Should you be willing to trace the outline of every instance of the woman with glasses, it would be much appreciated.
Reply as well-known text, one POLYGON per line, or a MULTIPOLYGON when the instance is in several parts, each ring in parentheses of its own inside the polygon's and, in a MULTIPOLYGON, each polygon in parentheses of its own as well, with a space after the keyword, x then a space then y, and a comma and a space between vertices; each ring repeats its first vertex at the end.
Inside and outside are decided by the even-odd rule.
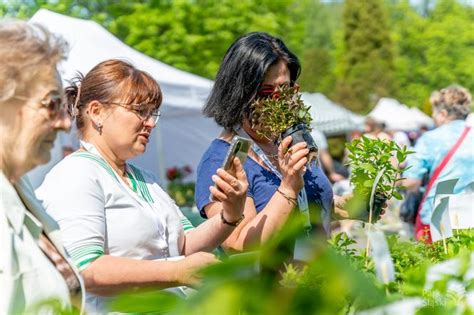
POLYGON ((157 183, 153 175, 131 164, 128 160, 145 152, 151 133, 158 121, 162 95, 159 85, 150 75, 121 60, 109 60, 98 64, 85 76, 78 75, 66 89, 67 98, 81 138, 81 148, 58 163, 47 176, 37 192, 49 214, 57 220, 61 228, 64 244, 83 276, 87 292, 87 310, 92 313, 108 311, 107 305, 113 295, 122 291, 138 288, 166 288, 198 284, 199 279, 195 271, 217 261, 210 252, 225 240, 236 227, 227 223, 241 218, 247 187, 245 173, 237 158, 233 165, 239 170, 234 177, 221 169, 216 172, 217 184, 221 191, 214 188, 211 192, 222 204, 223 217, 217 217, 194 229, 172 200, 157 183))
POLYGON ((244 213, 245 218, 224 243, 225 248, 236 251, 248 250, 253 246, 258 246, 283 227, 291 214, 307 205, 317 215, 312 215, 312 220, 321 222, 320 213, 326 226, 333 207, 333 194, 329 181, 319 167, 306 167, 308 160, 307 156, 309 152, 305 143, 296 144, 289 149, 291 137, 285 138, 278 147, 274 141, 259 136, 250 123, 252 115, 250 104, 257 98, 271 96, 277 87, 284 85, 296 86, 295 82, 300 72, 300 65, 297 57, 285 45, 281 40, 265 33, 258 32, 245 35, 237 39, 227 51, 216 77, 215 83, 204 109, 206 115, 213 118, 223 129, 219 137, 212 142, 202 158, 198 170, 195 195, 196 202, 202 216, 212 219, 219 214, 222 202, 210 199, 209 186, 213 185, 212 174, 221 166, 233 136, 238 135, 250 138, 254 144, 249 152, 249 156, 244 165, 249 184, 244 213), (301 196, 304 186, 305 196, 301 196))
POLYGON ((17 21, 0 21, 0 211, 0 314, 49 313, 71 312, 73 307, 80 309, 82 304, 81 281, 78 273, 65 251, 60 238, 58 224, 45 211, 40 202, 36 198, 32 187, 25 174, 36 166, 47 163, 51 159, 50 152, 58 131, 67 130, 72 126, 63 101, 63 94, 61 80, 56 68, 57 63, 65 57, 67 45, 65 41, 40 27, 17 21))

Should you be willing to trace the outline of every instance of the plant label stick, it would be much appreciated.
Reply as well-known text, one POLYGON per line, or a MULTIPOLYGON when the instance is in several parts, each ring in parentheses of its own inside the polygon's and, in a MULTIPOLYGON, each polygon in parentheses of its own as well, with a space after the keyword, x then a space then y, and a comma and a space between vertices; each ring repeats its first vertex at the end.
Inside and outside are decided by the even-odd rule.
POLYGON ((375 266, 377 277, 379 280, 385 284, 395 280, 395 271, 393 262, 387 242, 384 233, 381 231, 373 231, 368 234, 368 239, 371 240, 371 253, 375 266))
POLYGON ((452 229, 449 216, 448 211, 447 211, 450 197, 443 197, 440 201, 435 207, 431 217, 430 228, 431 237, 433 242, 434 242, 453 236, 452 229))
POLYGON ((446 255, 447 253, 447 248, 446 241, 444 235, 445 227, 444 229, 444 225, 442 222, 440 227, 441 233, 441 235, 443 243, 444 251, 446 255))

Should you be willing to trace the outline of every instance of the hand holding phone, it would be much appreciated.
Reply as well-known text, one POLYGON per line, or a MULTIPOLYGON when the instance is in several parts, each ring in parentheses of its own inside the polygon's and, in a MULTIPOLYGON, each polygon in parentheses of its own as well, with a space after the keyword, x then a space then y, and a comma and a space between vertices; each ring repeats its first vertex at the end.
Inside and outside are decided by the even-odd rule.
POLYGON ((235 169, 233 161, 236 156, 239 159, 242 166, 243 166, 246 160, 251 143, 251 140, 239 136, 235 136, 232 141, 228 151, 221 168, 223 169, 235 177, 235 169))
MULTIPOLYGON (((237 174, 237 170, 235 164, 236 157, 240 163, 239 167, 244 174, 245 175, 245 171, 243 171, 243 166, 246 160, 251 143, 251 140, 246 139, 238 136, 235 136, 232 141, 221 167, 221 172, 218 170, 217 174, 213 176, 213 180, 216 184, 211 189, 210 201, 222 201, 225 194, 222 187, 227 187, 239 182, 240 174, 237 174)), ((245 186, 248 184, 245 176, 245 186)))
POLYGON ((210 187, 211 201, 221 202, 222 208, 221 213, 221 217, 229 222, 234 222, 236 227, 244 218, 243 214, 245 206, 245 202, 247 197, 248 183, 245 172, 239 158, 235 157, 233 158, 232 165, 235 169, 235 175, 232 175, 220 167, 216 172, 216 174, 212 176, 212 179, 216 185, 210 187))

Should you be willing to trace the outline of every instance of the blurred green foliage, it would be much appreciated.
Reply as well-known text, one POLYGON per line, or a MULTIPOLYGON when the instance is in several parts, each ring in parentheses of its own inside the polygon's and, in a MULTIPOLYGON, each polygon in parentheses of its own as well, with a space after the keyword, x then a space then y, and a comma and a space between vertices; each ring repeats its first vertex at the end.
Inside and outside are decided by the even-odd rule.
POLYGON ((375 275, 373 262, 370 257, 366 257, 356 242, 343 233, 333 236, 328 245, 324 239, 314 239, 312 258, 308 264, 282 262, 281 257, 275 259, 277 244, 292 236, 292 232, 284 231, 259 252, 235 256, 203 271, 204 282, 202 286, 185 300, 178 299, 169 293, 151 292, 128 294, 117 300, 113 307, 118 311, 164 312, 171 314, 351 314, 358 311, 379 307, 410 297, 422 298, 424 304, 418 313, 427 315, 429 311, 436 311, 442 314, 472 314, 472 309, 467 305, 466 297, 448 290, 449 281, 456 280, 460 282, 465 290, 473 290, 474 281, 465 281, 468 268, 474 263, 470 257, 474 240, 474 230, 457 231, 456 236, 447 240, 452 249, 445 255, 441 242, 428 246, 424 244, 401 240, 396 236, 389 236, 388 241, 396 272, 396 281, 385 285, 378 281, 375 275), (426 272, 431 265, 442 262, 448 259, 456 259, 460 261, 460 268, 451 275, 434 282, 432 289, 426 289, 426 272), (278 269, 268 268, 268 261, 282 265, 278 269), (259 264, 261 269, 259 274, 256 268, 259 264))
POLYGON ((0 15, 28 18, 42 7, 58 12, 99 22, 125 42, 136 49, 173 66, 213 79, 228 47, 239 36, 251 31, 265 31, 282 38, 285 42, 301 59, 302 71, 299 82, 303 91, 321 92, 358 111, 367 112, 380 96, 392 96, 409 105, 422 108, 426 113, 430 107, 423 106, 432 91, 456 83, 466 86, 469 90, 474 91, 474 6, 467 1, 451 0, 425 0, 417 8, 405 0, 336 1, 300 0, 173 0, 146 0, 136 1, 114 0, 5 0, 0 3, 0 15))
MULTIPOLYGON (((376 279, 372 258, 365 256, 363 249, 345 233, 336 234, 329 241, 324 237, 313 237, 311 259, 306 263, 291 260, 291 253, 282 254, 281 246, 301 233, 301 222, 289 220, 285 229, 278 233, 258 251, 223 258, 222 262, 201 271, 203 283, 196 291, 190 292, 186 300, 171 293, 150 288, 124 293, 112 302, 110 308, 114 311, 130 313, 176 314, 296 314, 353 314, 359 311, 379 307, 411 297, 419 297, 424 303, 418 314, 473 314, 467 303, 466 296, 449 290, 449 282, 456 280, 465 291, 474 290, 474 281, 466 276, 474 263, 471 256, 474 248, 474 230, 455 231, 455 235, 447 240, 449 251, 445 254, 441 242, 428 245, 400 239, 393 235, 388 237, 388 243, 395 268, 396 280, 386 286, 376 279), (426 273, 429 267, 448 259, 455 259, 459 261, 458 267, 447 275, 433 282, 431 287, 426 286, 426 273)), ((50 307, 60 311, 59 305, 53 303, 50 307)))
POLYGON ((409 105, 415 105, 427 112, 423 105, 433 90, 442 88, 454 83, 461 84, 474 93, 474 5, 461 5, 457 0, 438 0, 433 8, 426 17, 419 16, 405 1, 394 7, 392 11, 391 26, 394 40, 398 51, 395 66, 396 85, 397 96, 409 105))
POLYGON ((342 49, 340 61, 336 70, 338 81, 336 99, 355 112, 366 112, 369 104, 373 103, 382 96, 392 95, 393 88, 394 60, 394 49, 388 26, 388 16, 382 0, 367 0, 363 1, 353 0, 346 0, 343 18, 344 23, 342 49))

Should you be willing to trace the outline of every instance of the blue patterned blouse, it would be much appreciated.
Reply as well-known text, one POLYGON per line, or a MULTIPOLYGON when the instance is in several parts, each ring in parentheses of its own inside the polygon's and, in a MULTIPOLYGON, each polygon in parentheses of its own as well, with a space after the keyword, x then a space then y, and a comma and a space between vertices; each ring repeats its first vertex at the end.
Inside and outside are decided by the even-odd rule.
MULTIPOLYGON (((428 172, 430 177, 459 138, 465 127, 465 120, 455 120, 430 131, 427 132, 420 137, 414 149, 415 153, 409 156, 408 161, 408 165, 412 167, 404 172, 404 177, 414 179, 422 179, 424 174, 428 172)), ((433 208, 436 187, 437 183, 450 179, 460 178, 454 189, 455 194, 462 193, 469 184, 474 181, 474 132, 471 130, 435 182, 421 209, 421 221, 425 224, 429 224, 433 208)))

